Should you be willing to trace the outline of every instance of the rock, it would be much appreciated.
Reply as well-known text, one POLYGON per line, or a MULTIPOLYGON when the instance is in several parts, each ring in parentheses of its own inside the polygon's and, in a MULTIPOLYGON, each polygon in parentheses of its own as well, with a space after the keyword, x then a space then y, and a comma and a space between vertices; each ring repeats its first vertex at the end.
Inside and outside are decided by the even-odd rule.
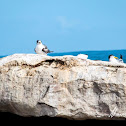
POLYGON ((112 63, 103 61, 81 60, 74 56, 62 56, 56 57, 44 56, 37 54, 16 54, 0 59, 0 112, 10 112, 22 116, 37 116, 37 117, 46 115, 52 117, 59 117, 78 120, 93 119, 121 119, 126 118, 126 64, 122 63, 112 63))

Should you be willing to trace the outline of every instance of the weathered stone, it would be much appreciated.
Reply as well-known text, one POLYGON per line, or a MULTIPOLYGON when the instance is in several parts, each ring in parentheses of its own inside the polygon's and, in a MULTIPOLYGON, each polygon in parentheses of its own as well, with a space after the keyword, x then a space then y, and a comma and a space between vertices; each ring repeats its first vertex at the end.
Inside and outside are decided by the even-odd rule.
POLYGON ((36 54, 17 54, 0 59, 0 111, 5 112, 9 112, 17 114, 23 116, 41 116, 62 117, 72 119, 80 120, 89 119, 110 119, 115 118, 119 119, 126 118, 126 64, 122 63, 112 63, 103 61, 81 60, 74 56, 68 56, 56 57, 44 56, 36 54))

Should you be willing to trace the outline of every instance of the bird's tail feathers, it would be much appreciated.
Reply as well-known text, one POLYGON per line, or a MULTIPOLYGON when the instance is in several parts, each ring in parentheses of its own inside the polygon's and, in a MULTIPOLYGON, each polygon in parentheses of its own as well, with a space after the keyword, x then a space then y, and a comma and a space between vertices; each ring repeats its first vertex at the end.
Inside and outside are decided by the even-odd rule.
POLYGON ((55 52, 53 51, 49 51, 49 53, 55 52))

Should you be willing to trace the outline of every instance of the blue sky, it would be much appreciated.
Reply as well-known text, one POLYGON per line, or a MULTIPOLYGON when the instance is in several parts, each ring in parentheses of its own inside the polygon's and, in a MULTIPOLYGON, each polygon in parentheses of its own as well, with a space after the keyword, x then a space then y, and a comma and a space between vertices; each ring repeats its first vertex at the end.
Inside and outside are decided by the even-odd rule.
POLYGON ((121 49, 125 49, 126 45, 126 0, 0 0, 0 55, 8 55, 16 53, 34 53, 34 49, 36 45, 36 40, 42 40, 44 44, 46 44, 50 50, 52 50, 55 52, 60 52, 96 50, 106 50, 121 49))

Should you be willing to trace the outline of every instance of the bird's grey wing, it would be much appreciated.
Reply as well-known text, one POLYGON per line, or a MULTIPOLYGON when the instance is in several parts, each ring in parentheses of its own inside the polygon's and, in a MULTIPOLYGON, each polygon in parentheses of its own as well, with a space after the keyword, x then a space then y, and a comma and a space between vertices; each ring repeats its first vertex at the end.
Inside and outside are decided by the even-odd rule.
POLYGON ((54 51, 50 51, 46 45, 44 45, 45 47, 41 50, 46 53, 50 53, 54 51))
POLYGON ((34 48, 35 53, 36 52, 36 48, 34 48))
POLYGON ((120 61, 118 62, 123 63, 123 60, 121 59, 118 60, 120 61))
POLYGON ((46 53, 49 53, 49 50, 47 48, 43 48, 42 51, 46 53))
POLYGON ((43 46, 45 47, 43 48, 48 49, 46 45, 43 46))
POLYGON ((44 49, 46 48, 42 49, 42 51, 46 53, 50 53, 54 51, 50 51, 49 49, 44 49))
POLYGON ((120 57, 119 62, 122 63, 123 63, 123 57, 120 53, 120 57))
POLYGON ((49 50, 47 46, 45 44, 44 47, 42 50, 43 52, 48 53, 49 53, 49 50))

